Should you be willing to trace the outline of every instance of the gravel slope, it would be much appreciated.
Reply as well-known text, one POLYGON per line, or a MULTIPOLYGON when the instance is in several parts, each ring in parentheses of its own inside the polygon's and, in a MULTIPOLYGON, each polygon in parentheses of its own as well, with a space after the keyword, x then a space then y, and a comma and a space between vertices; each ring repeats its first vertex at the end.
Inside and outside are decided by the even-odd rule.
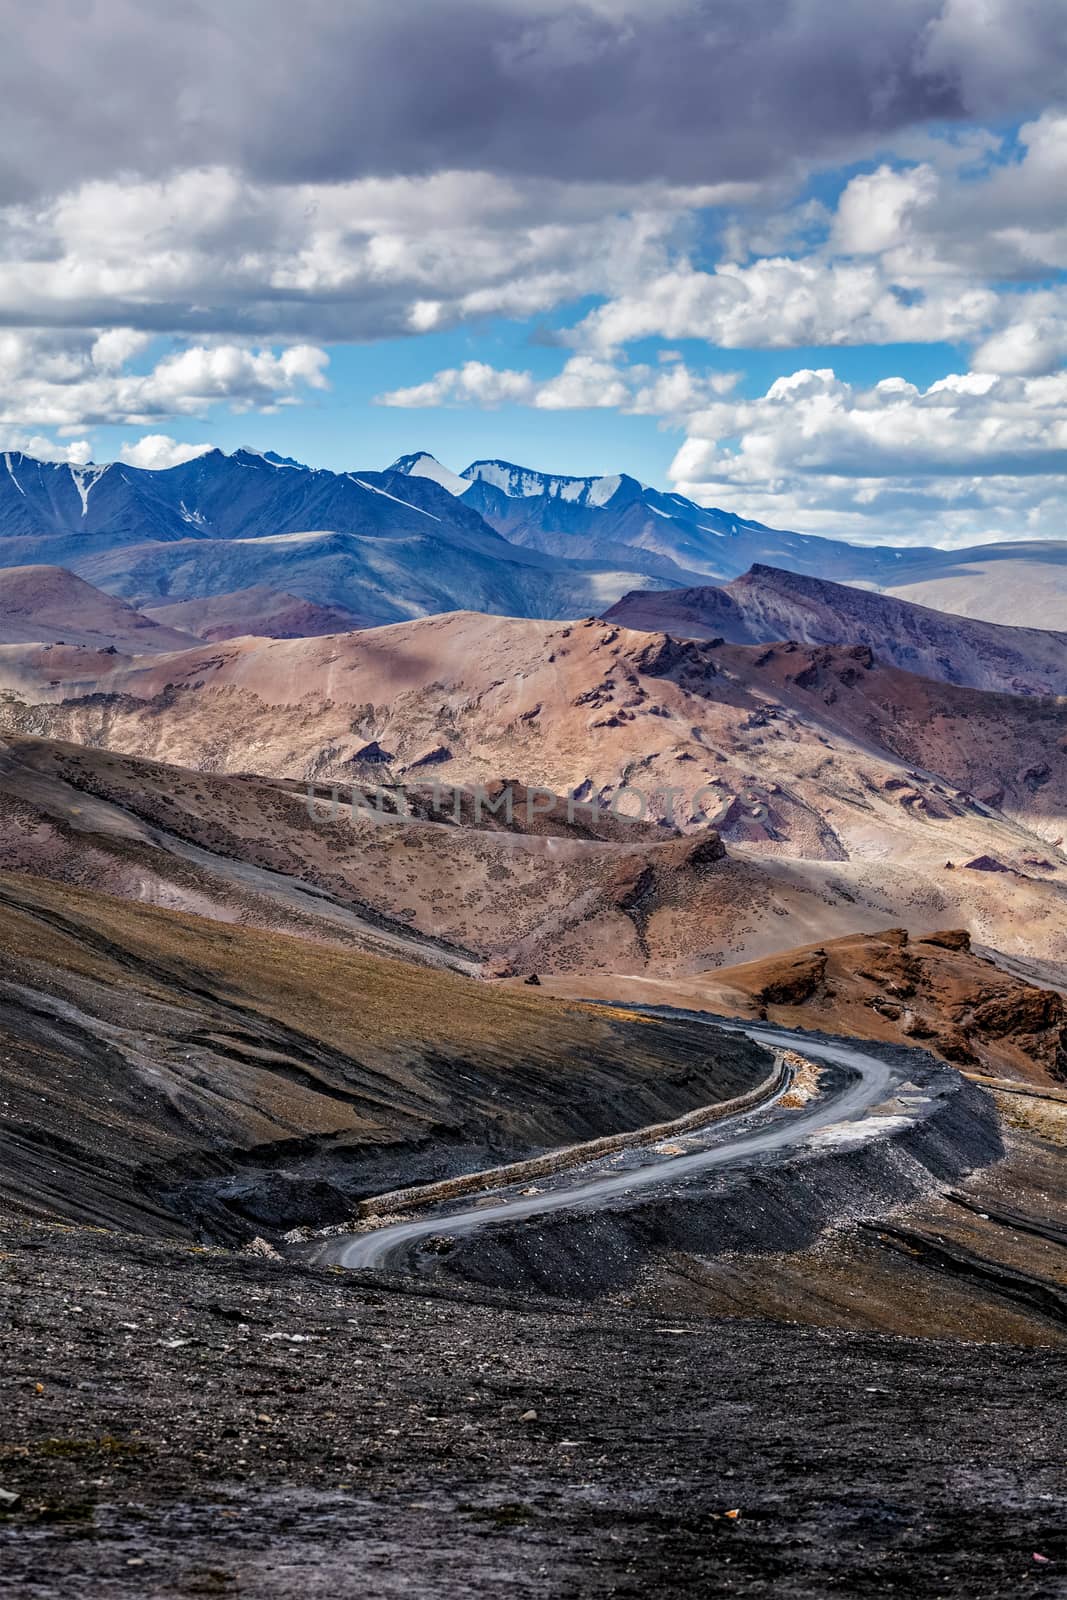
POLYGON ((1067 1356, 1000 1346, 976 1347, 807 1330, 749 1321, 676 1321, 451 1291, 447 1294, 153 1241, 21 1226, 0 1229, 5 1336, 0 1345, 5 1412, 0 1483, 22 1502, 0 1522, 0 1588, 37 1600, 78 1592, 136 1596, 486 1595, 700 1595, 1048 1597, 1063 1593, 1065 1481, 1059 1464, 1067 1356))

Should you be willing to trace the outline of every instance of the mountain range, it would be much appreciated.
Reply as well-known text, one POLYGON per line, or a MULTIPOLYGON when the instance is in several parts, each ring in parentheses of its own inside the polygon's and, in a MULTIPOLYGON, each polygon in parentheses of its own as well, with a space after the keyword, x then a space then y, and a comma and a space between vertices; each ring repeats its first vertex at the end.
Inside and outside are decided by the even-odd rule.
MULTIPOLYGON (((287 612, 282 628, 296 629, 302 603, 364 625, 387 623, 465 607, 506 615, 554 619, 600 612, 630 590, 688 588, 731 582, 755 563, 891 592, 939 606, 946 595, 973 617, 1051 625, 1067 592, 1067 543, 995 544, 968 551, 858 546, 780 530, 643 485, 625 474, 583 477, 549 475, 501 461, 480 460, 457 475, 423 452, 399 458, 388 471, 331 472, 274 453, 240 449, 229 455, 215 449, 171 469, 145 470, 122 464, 76 466, 5 452, 0 465, 0 566, 61 565, 143 611, 226 596, 209 626, 227 630, 232 616, 249 622, 287 612)), ((308 632, 326 623, 318 611, 308 618, 308 632)), ((160 621, 183 626, 177 614, 160 621)))
POLYGON ((706 586, 670 591, 645 590, 629 593, 604 613, 605 619, 627 627, 699 640, 717 638, 737 645, 792 640, 807 644, 867 646, 882 660, 907 671, 942 682, 1013 694, 1067 695, 1067 633, 997 624, 951 615, 887 595, 756 564, 748 572, 723 587, 706 586))
POLYGON ((444 484, 466 506, 473 507, 510 542, 560 558, 585 558, 644 564, 649 574, 677 583, 690 573, 721 581, 738 575, 756 560, 799 568, 814 574, 871 580, 894 567, 900 552, 889 547, 859 548, 824 539, 777 530, 725 511, 700 506, 678 494, 661 492, 625 474, 596 477, 553 476, 497 460, 476 461, 460 475, 443 477, 434 459, 420 455, 402 458, 393 466, 413 477, 425 476, 444 484))
POLYGON ((121 464, 84 467, 46 463, 9 451, 0 470, 0 565, 59 564, 141 608, 266 587, 324 606, 340 606, 370 625, 472 605, 486 611, 522 615, 565 615, 596 610, 648 576, 639 564, 614 572, 605 562, 563 561, 510 544, 476 512, 436 484, 394 472, 337 473, 306 467, 287 458, 241 449, 231 455, 215 450, 173 468, 153 472, 121 464))
POLYGON ((392 469, 435 480, 476 510, 511 542, 561 557, 609 560, 618 565, 641 564, 650 576, 676 588, 693 583, 684 573, 698 573, 702 583, 730 581, 756 563, 873 588, 939 609, 994 622, 1056 628, 1062 621, 1067 594, 1067 541, 1002 541, 951 551, 933 547, 862 546, 776 529, 723 510, 703 507, 677 493, 663 493, 628 476, 572 477, 545 474, 498 460, 478 460, 457 476, 424 453, 400 458, 392 469))
POLYGON ((887 927, 962 927, 1017 958, 1067 961, 1067 883, 1062 796, 1067 790, 1067 728, 1061 699, 1009 695, 936 682, 878 661, 866 646, 690 642, 594 620, 572 624, 459 612, 360 632, 297 640, 236 639, 157 656, 69 646, 7 646, 0 650, 0 733, 62 742, 66 771, 80 746, 90 799, 48 800, 56 836, 41 842, 42 777, 24 769, 0 866, 62 855, 82 874, 104 831, 122 833, 125 863, 99 867, 111 892, 145 894, 161 828, 185 841, 159 903, 202 909, 221 870, 249 916, 329 919, 415 934, 477 962, 502 957, 522 971, 691 973, 821 939, 887 927), (460 826, 455 791, 504 786, 575 798, 579 821, 587 805, 643 821, 627 844, 598 825, 534 837, 460 826), (382 826, 350 812, 351 787, 396 784, 431 796, 425 823, 382 826), (133 832, 130 794, 148 783, 98 759, 102 751, 169 765, 152 780, 158 801, 133 832), (177 770, 200 820, 176 824, 177 770), (320 815, 309 818, 305 785, 322 785, 320 815), (243 867, 222 869, 215 856, 233 857, 238 833, 243 867), (332 911, 312 890, 336 897, 332 911))

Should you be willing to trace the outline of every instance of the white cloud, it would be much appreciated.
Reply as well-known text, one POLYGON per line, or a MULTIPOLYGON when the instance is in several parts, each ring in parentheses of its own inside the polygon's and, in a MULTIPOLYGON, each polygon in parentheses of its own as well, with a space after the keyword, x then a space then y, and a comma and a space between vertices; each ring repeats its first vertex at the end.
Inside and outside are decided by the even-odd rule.
POLYGON ((139 468, 155 470, 165 469, 184 463, 210 451, 216 447, 211 444, 190 444, 177 441, 169 436, 161 434, 149 434, 132 443, 123 442, 117 459, 139 468))
POLYGON ((378 403, 392 407, 423 408, 446 405, 465 404, 490 408, 509 403, 532 403, 536 392, 536 385, 531 373, 505 369, 496 369, 487 363, 471 360, 459 368, 442 370, 421 384, 388 392, 377 397, 378 403))
POLYGON ((9 330, 0 334, 0 426, 53 428, 66 432, 106 423, 142 425, 170 416, 198 416, 217 403, 235 410, 270 409, 296 402, 307 389, 325 388, 328 357, 323 350, 302 344, 277 352, 228 344, 192 347, 166 355, 144 373, 130 373, 116 365, 123 352, 143 348, 124 337, 105 341, 102 353, 100 337, 9 330))
POLYGON ((1055 303, 1055 297, 1031 297, 1034 315, 1011 323, 984 341, 973 351, 971 365, 976 371, 987 371, 1009 375, 1038 375, 1054 373, 1067 363, 1067 311, 1040 316, 1041 307, 1046 299, 1055 303))
POLYGON ((345 183, 257 184, 223 168, 190 169, 158 182, 118 178, 85 183, 41 204, 0 207, 0 320, 79 329, 110 327, 177 334, 319 340, 377 338, 440 328, 485 315, 532 316, 579 295, 615 292, 664 265, 672 233, 695 206, 742 200, 755 186, 673 188, 663 184, 573 184, 534 179, 511 181, 476 172, 440 172, 428 177, 369 178, 345 183))
POLYGON ((941 180, 932 167, 924 164, 902 171, 883 165, 874 172, 857 176, 848 183, 839 200, 831 234, 832 245, 841 253, 867 255, 880 254, 901 244, 906 237, 916 213, 928 212, 937 202, 941 180))
POLYGON ((730 503, 750 516, 773 523, 865 542, 961 544, 992 537, 1062 537, 1067 520, 1067 375, 1025 378, 976 373, 951 375, 923 390, 901 378, 888 378, 865 390, 842 381, 829 369, 799 371, 775 381, 761 398, 711 405, 689 419, 687 436, 669 471, 680 491, 707 503, 730 503))
POLYGON ((574 343, 608 353, 643 337, 698 338, 720 348, 781 348, 821 345, 971 340, 983 334, 996 320, 999 301, 994 290, 955 282, 926 289, 889 279, 877 261, 764 258, 745 266, 725 262, 709 273, 684 263, 594 310, 573 330, 574 343))
POLYGON ((111 328, 99 334, 93 342, 90 351, 92 363, 105 370, 114 370, 123 367, 132 357, 148 347, 151 342, 151 335, 129 328, 111 328))
MULTIPOLYGON (((164 459, 174 442, 156 430, 167 418, 199 416, 217 403, 239 410, 292 404, 326 385, 327 358, 319 341, 416 336, 499 315, 525 321, 582 296, 604 299, 569 335, 573 354, 554 376, 472 360, 378 397, 394 407, 527 405, 542 410, 611 409, 693 424, 692 440, 727 438, 712 421, 734 381, 665 352, 651 366, 627 363, 624 352, 637 339, 702 340, 719 349, 948 342, 968 346, 974 371, 1028 379, 1055 372, 1067 357, 1067 287, 1049 284, 1067 264, 1067 114, 1050 111, 1024 126, 1014 144, 966 127, 950 139, 919 132, 900 135, 898 158, 851 177, 833 210, 818 200, 787 206, 781 180, 718 186, 564 181, 461 171, 335 182, 267 182, 219 167, 190 167, 157 180, 111 176, 0 209, 0 331, 0 427, 78 431, 102 422, 145 427, 164 459), (703 267, 686 253, 708 232, 697 213, 721 207, 723 259, 703 267), (181 348, 153 361, 148 354, 161 334, 180 340, 181 348)), ((870 463, 878 448, 911 450, 905 418, 933 411, 944 427, 943 402, 881 398, 875 403, 811 393, 801 387, 763 398, 778 413, 795 407, 799 434, 823 414, 833 422, 822 444, 870 463), (880 415, 881 440, 861 437, 864 411, 880 415)), ((783 508, 769 509, 772 482, 798 480, 797 520, 817 514, 809 482, 868 469, 780 463, 753 420, 741 490, 763 495, 769 520, 784 521, 783 508), (768 476, 762 488, 755 474, 762 449, 768 476)), ((960 427, 957 471, 992 481, 992 449, 960 427), (979 446, 985 468, 967 465, 979 446)), ((868 487, 863 505, 850 488, 831 504, 833 516, 875 518, 886 491, 868 487)), ((940 29, 928 35, 931 60, 957 36, 961 7, 946 0, 940 29)), ((1018 451, 1021 412, 997 412, 995 430, 1018 451)), ((873 484, 918 470, 875 467, 873 484)), ((1030 459, 1016 470, 1034 482, 1043 475, 1030 459)), ((995 0, 998 31, 1008 12, 995 0)))
POLYGON ((614 408, 627 409, 630 399, 630 388, 621 372, 609 362, 587 355, 578 355, 568 360, 559 375, 539 386, 532 403, 539 408, 553 410, 595 408, 614 408))
POLYGON ((1049 111, 1021 128, 1016 142, 994 141, 986 132, 966 140, 911 140, 926 158, 903 167, 886 163, 848 180, 832 213, 817 200, 733 217, 722 229, 723 258, 707 269, 676 255, 662 271, 633 282, 589 314, 569 335, 576 346, 608 355, 636 340, 697 338, 727 349, 944 342, 979 346, 982 365, 1010 372, 1050 372, 1063 360, 1063 328, 1067 323, 1067 286, 1048 283, 1067 270, 1067 113, 1049 111))
POLYGON ((575 182, 443 170, 426 177, 363 178, 339 183, 259 183, 223 167, 191 168, 157 181, 116 177, 86 182, 45 201, 0 208, 0 323, 94 332, 94 359, 103 371, 121 368, 152 336, 165 332, 201 342, 360 340, 432 332, 495 315, 527 320, 585 295, 606 299, 573 334, 579 349, 603 356, 639 337, 700 338, 726 348, 934 341, 982 343, 1012 324, 1034 321, 1048 275, 1067 266, 1067 114, 1049 112, 1022 128, 1017 144, 995 146, 981 130, 949 139, 909 136, 923 160, 858 174, 846 185, 835 211, 810 198, 790 208, 782 181, 714 186, 575 182), (723 258, 706 270, 685 256, 698 213, 710 207, 722 221, 723 258), (1003 278, 1034 292, 1003 288, 1003 278))
POLYGON ((38 460, 62 462, 74 465, 83 465, 91 461, 93 452, 90 442, 84 439, 61 443, 42 435, 28 435, 20 431, 0 428, 0 452, 21 452, 38 460))
POLYGON ((644 365, 624 366, 592 355, 580 354, 570 357, 557 376, 538 382, 529 371, 495 368, 483 362, 469 361, 462 368, 444 369, 422 384, 378 395, 378 404, 396 407, 421 408, 449 405, 470 405, 489 409, 504 404, 526 405, 545 410, 594 409, 616 408, 627 413, 676 418, 706 404, 712 397, 730 392, 740 375, 735 372, 692 373, 679 357, 663 368, 644 365))
POLYGON ((846 252, 880 251, 886 270, 920 280, 961 275, 1037 283, 1051 272, 1067 269, 1067 112, 1049 111, 1020 128, 1017 141, 1007 143, 976 170, 945 168, 928 161, 901 171, 886 167, 852 178, 840 197, 831 237, 831 248, 846 252))

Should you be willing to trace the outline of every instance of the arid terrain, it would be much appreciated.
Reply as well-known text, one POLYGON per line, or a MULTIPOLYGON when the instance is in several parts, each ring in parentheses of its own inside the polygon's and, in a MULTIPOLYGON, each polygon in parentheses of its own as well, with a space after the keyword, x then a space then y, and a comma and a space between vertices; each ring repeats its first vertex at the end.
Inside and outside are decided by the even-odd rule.
POLYGON ((935 680, 997 692, 1062 696, 1067 690, 1067 634, 1033 627, 1006 626, 954 615, 893 597, 758 564, 732 582, 719 588, 637 591, 623 597, 604 613, 605 620, 627 627, 696 639, 720 638, 733 643, 797 642, 823 645, 865 644, 886 663, 935 680))
POLYGON ((1067 854, 1067 701, 1041 691, 1056 666, 1056 635, 966 636, 973 684, 907 671, 846 631, 867 600, 837 613, 842 637, 724 642, 591 618, 562 624, 456 613, 388 627, 323 634, 330 616, 273 594, 182 602, 145 619, 101 595, 88 628, 61 630, 66 578, 13 587, 0 663, 0 1280, 9 1318, 0 1364, 13 1418, 0 1443, 0 1577, 45 1600, 79 1585, 126 1595, 335 1593, 354 1569, 373 1594, 423 1593, 644 1594, 777 1592, 970 1596, 977 1563, 984 1591, 1049 1596, 1065 1559, 1054 1413, 1067 1343, 1067 854), (299 637, 226 636, 243 616, 299 637))
POLYGON ((652 957, 677 973, 896 923, 914 931, 966 925, 977 942, 1026 958, 1067 958, 1067 818, 1067 702, 1054 697, 1009 695, 939 683, 882 664, 866 646, 729 646, 634 632, 593 620, 564 626, 459 613, 416 623, 316 639, 226 641, 154 659, 57 646, 0 648, 0 728, 90 747, 62 776, 115 752, 195 769, 200 779, 146 775, 144 785, 112 763, 102 793, 145 789, 130 805, 152 823, 168 827, 168 808, 198 812, 191 839, 210 850, 212 830, 248 835, 259 864, 283 870, 324 850, 317 870, 346 874, 362 900, 462 946, 538 968, 639 970, 652 957), (583 802, 664 827, 642 831, 640 851, 607 841, 490 836, 447 827, 456 788, 514 783, 583 802), (305 813, 308 781, 318 785, 329 820, 331 784, 348 806, 352 785, 443 786, 444 801, 427 812, 446 826, 372 831, 359 817, 313 835, 305 813), (673 834, 698 835, 713 827, 728 848, 720 866, 703 851, 694 862, 673 834), (214 785, 255 772, 240 807, 212 804, 214 785), (296 824, 301 842, 273 852, 269 842, 296 824), (287 780, 286 789, 262 790, 266 778, 287 780), (412 839, 423 867, 409 870, 412 839), (493 938, 498 916, 510 938, 493 938))
POLYGON ((176 0, 18 0, 4 9, 0 89, 0 1600, 1067 1600, 1067 0, 176 0))
POLYGON ((180 650, 196 643, 194 634, 158 621, 96 588, 59 566, 39 565, 33 566, 0 568, 0 644, 67 644, 96 649, 114 649, 139 654, 180 650))

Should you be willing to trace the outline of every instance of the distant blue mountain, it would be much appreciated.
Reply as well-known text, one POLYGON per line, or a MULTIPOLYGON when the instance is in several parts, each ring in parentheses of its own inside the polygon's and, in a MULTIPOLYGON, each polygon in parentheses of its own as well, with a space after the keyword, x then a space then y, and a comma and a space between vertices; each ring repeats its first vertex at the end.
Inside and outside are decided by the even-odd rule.
MULTIPOLYGON (((477 460, 456 478, 470 487, 455 493, 511 542, 556 556, 630 563, 639 560, 649 575, 689 584, 693 573, 725 583, 757 563, 843 580, 886 581, 902 557, 894 547, 861 547, 777 529, 720 509, 702 507, 680 494, 660 492, 627 475, 574 477, 545 474, 499 460, 477 460)), ((426 457, 407 457, 409 475, 433 473, 426 457)), ((910 549, 907 557, 940 556, 942 552, 910 549)))
POLYGON ((144 470, 123 464, 78 466, 42 462, 14 451, 0 456, 0 566, 59 564, 141 607, 265 585, 320 603, 341 605, 381 623, 460 607, 547 618, 592 612, 651 576, 640 562, 616 571, 605 561, 564 558, 509 543, 471 506, 426 476, 368 470, 343 473, 312 469, 281 455, 242 449, 228 455, 216 449, 169 470, 144 470))
MULTIPOLYGON (((318 470, 276 453, 240 449, 228 455, 216 449, 168 470, 144 470, 123 464, 74 466, 40 461, 16 452, 0 453, 0 568, 40 564, 66 567, 107 591, 144 608, 263 587, 383 623, 461 608, 546 619, 600 613, 629 590, 685 589, 729 582, 756 564, 936 601, 940 584, 954 594, 972 571, 1002 573, 1014 621, 1024 621, 1037 592, 1067 594, 1067 544, 989 545, 970 551, 856 546, 778 529, 650 487, 625 474, 579 477, 546 474, 503 461, 479 460, 457 475, 423 451, 403 457, 385 472, 318 470)), ((971 606, 975 615, 989 614, 985 593, 971 606)))
POLYGON ((122 464, 83 467, 41 462, 17 453, 5 453, 0 471, 0 538, 56 539, 75 549, 79 544, 204 539, 240 539, 311 530, 370 533, 388 538, 426 531, 428 524, 447 522, 457 542, 482 550, 499 551, 502 542, 475 511, 424 480, 400 481, 399 475, 374 471, 341 473, 309 468, 287 458, 240 449, 230 455, 216 449, 167 470, 145 470, 122 464))

